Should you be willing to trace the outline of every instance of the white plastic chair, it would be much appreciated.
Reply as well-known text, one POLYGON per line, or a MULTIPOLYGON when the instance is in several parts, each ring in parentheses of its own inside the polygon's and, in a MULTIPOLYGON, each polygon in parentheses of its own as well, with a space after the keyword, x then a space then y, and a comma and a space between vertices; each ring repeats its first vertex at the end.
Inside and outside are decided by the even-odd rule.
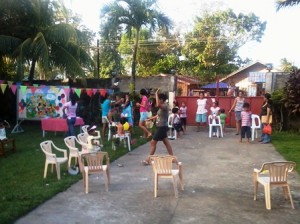
MULTIPOLYGON (((124 142, 124 147, 127 147, 128 144, 128 151, 131 151, 131 144, 130 133, 128 132, 124 132, 126 133, 119 135, 121 134, 117 134, 119 133, 114 134, 112 138, 114 139, 118 139, 121 141, 119 142, 124 142)), ((112 149, 115 150, 116 150, 116 146, 113 140, 112 143, 112 149)))
POLYGON ((44 178, 46 178, 47 174, 48 165, 52 163, 52 167, 51 171, 53 172, 53 166, 55 165, 58 180, 60 180, 61 177, 60 172, 60 165, 66 162, 67 162, 68 158, 67 154, 67 150, 59 148, 54 145, 53 141, 49 140, 40 143, 40 146, 42 150, 45 154, 46 158, 44 172, 44 178), (59 157, 55 154, 53 149, 63 153, 63 157, 59 157))
POLYGON ((112 137, 112 131, 111 128, 116 126, 115 122, 111 122, 110 124, 108 117, 107 119, 107 116, 103 116, 105 117, 101 117, 106 120, 108 124, 108 142, 112 137))
POLYGON ((177 157, 168 155, 166 156, 150 156, 150 159, 152 166, 154 174, 154 197, 157 197, 158 183, 158 178, 168 178, 173 180, 173 185, 175 197, 178 198, 177 182, 176 178, 178 175, 180 183, 181 189, 182 190, 184 190, 183 178, 182 169, 182 163, 177 161, 177 157), (176 164, 176 168, 172 166, 176 164))
POLYGON ((213 127, 216 127, 217 135, 217 137, 223 137, 223 130, 220 118, 220 116, 216 116, 210 115, 208 116, 209 130, 209 137, 210 139, 212 137, 212 133, 213 127))
POLYGON ((88 130, 87 130, 89 126, 90 125, 85 125, 81 127, 82 133, 88 133, 88 130))
POLYGON ((100 132, 98 131, 94 131, 99 135, 95 136, 91 136, 87 133, 81 133, 77 135, 78 141, 78 142, 82 147, 82 153, 87 153, 91 151, 100 151, 103 146, 101 139, 100 132), (99 139, 94 142, 98 145, 93 147, 95 149, 91 150, 92 147, 91 146, 92 143, 90 142, 94 139, 99 139))
POLYGON ((70 169, 71 163, 72 158, 75 158, 75 165, 79 163, 77 163, 78 161, 80 151, 79 150, 76 146, 76 143, 79 144, 78 139, 74 136, 70 136, 65 138, 64 137, 64 141, 69 150, 68 169, 69 167, 70 169))
POLYGON ((79 162, 80 170, 82 174, 83 178, 83 182, 86 195, 89 191, 89 182, 88 177, 89 179, 89 174, 99 174, 103 173, 105 182, 105 187, 107 192, 108 190, 108 184, 110 184, 110 171, 109 166, 110 162, 109 161, 109 157, 107 152, 103 152, 99 151, 98 152, 82 154, 80 155, 79 162), (104 166, 104 160, 106 164, 104 166))
POLYGON ((251 117, 251 140, 254 141, 254 139, 258 137, 258 131, 256 130, 261 129, 261 121, 259 115, 255 114, 252 114, 251 117))
POLYGON ((177 132, 174 127, 173 124, 173 119, 174 115, 172 114, 171 113, 168 117, 168 129, 169 127, 168 134, 168 139, 177 139, 177 132))
POLYGON ((254 169, 253 173, 254 191, 254 200, 258 199, 257 198, 257 195, 258 183, 262 184, 264 187, 266 208, 269 210, 271 209, 271 203, 270 188, 273 187, 282 187, 285 200, 289 197, 291 204, 291 206, 294 210, 294 206, 287 178, 288 178, 288 174, 293 171, 296 165, 296 163, 295 162, 287 161, 277 161, 275 162, 270 162, 264 163, 260 169, 254 169))

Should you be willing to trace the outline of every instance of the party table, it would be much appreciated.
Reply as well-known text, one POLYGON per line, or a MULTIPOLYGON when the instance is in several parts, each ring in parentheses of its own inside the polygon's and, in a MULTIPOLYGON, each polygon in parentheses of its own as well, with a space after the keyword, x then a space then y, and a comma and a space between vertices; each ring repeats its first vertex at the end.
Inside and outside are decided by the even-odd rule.
MULTIPOLYGON (((41 120, 41 125, 43 133, 43 137, 45 137, 45 131, 58 132, 67 132, 68 130, 67 120, 63 118, 46 118, 41 120)), ((76 118, 75 126, 83 126, 84 124, 83 118, 77 117, 76 118)))

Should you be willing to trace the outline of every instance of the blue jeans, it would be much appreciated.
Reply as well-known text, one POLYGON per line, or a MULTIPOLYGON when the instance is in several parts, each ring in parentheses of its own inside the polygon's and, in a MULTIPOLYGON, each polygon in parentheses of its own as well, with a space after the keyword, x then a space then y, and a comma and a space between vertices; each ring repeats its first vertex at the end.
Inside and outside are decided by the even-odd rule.
MULTIPOLYGON (((261 139, 262 142, 265 143, 269 143, 271 140, 271 138, 269 134, 266 134, 262 132, 261 139)), ((264 126, 264 124, 261 125, 261 130, 263 130, 264 126)))
POLYGON ((74 125, 76 121, 76 117, 70 117, 72 118, 67 118, 68 130, 68 136, 75 136, 75 132, 74 125))

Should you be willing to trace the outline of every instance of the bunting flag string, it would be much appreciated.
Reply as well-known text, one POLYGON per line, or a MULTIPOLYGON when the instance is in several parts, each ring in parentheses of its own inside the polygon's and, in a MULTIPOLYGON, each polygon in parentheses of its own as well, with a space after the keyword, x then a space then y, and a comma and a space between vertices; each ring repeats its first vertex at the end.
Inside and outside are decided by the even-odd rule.
POLYGON ((11 90, 13 94, 16 94, 16 90, 19 89, 23 93, 24 93, 29 89, 30 89, 32 94, 35 94, 36 90, 39 89, 44 93, 46 93, 50 90, 54 92, 54 93, 58 93, 62 90, 65 92, 66 96, 69 96, 70 92, 71 91, 77 95, 79 97, 85 90, 87 94, 87 95, 91 97, 97 93, 98 92, 99 92, 101 96, 105 96, 106 93, 110 94, 114 94, 112 89, 107 89, 87 88, 78 88, 66 86, 49 86, 42 84, 32 84, 32 86, 30 86, 29 82, 16 82, 13 85, 13 81, 4 80, 0 80, 0 85, 1 91, 4 95, 7 85, 11 90))

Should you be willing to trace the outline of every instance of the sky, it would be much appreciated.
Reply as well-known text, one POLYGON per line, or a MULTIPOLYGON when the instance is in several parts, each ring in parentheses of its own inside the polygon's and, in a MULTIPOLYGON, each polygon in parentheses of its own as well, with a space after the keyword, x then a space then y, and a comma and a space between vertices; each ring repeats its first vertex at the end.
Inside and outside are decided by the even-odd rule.
MULTIPOLYGON (((253 60, 254 62, 259 61, 263 63, 272 63, 274 67, 279 67, 281 59, 285 58, 296 66, 300 68, 300 32, 298 25, 300 18, 300 5, 286 8, 276 11, 275 0, 211 0, 207 1, 201 0, 158 0, 159 8, 174 21, 175 29, 181 32, 186 32, 192 29, 193 23, 195 16, 201 14, 202 9, 210 10, 231 8, 236 13, 248 13, 252 12, 262 20, 267 22, 265 33, 260 42, 252 42, 247 44, 240 49, 239 54, 244 60, 247 57, 253 60)), ((89 28, 97 32, 100 24, 100 8, 106 3, 110 2, 110 0, 63 0, 67 8, 81 15, 84 24, 89 28)))

